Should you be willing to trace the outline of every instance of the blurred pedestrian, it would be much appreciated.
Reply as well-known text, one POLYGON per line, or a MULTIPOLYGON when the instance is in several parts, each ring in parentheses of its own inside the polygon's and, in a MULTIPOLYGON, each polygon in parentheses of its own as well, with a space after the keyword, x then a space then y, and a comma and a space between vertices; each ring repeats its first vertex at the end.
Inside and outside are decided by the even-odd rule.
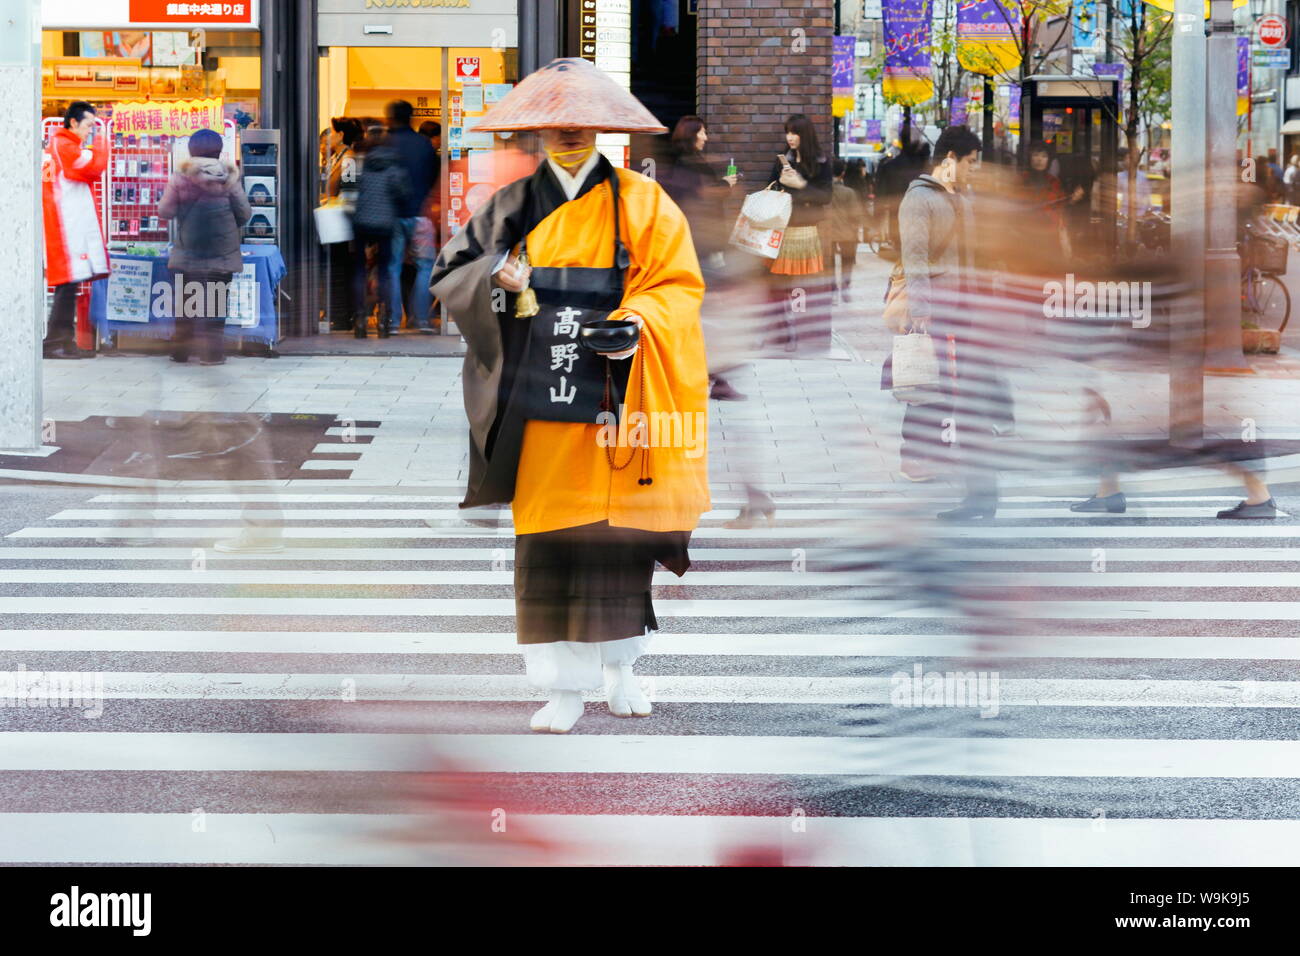
POLYGON ((439 160, 430 138, 419 134, 410 127, 414 107, 403 99, 388 103, 385 111, 388 130, 384 145, 396 155, 407 180, 407 189, 398 203, 392 230, 392 247, 388 267, 389 298, 391 331, 396 331, 401 325, 403 304, 406 300, 401 281, 403 264, 428 196, 437 181, 439 160))
POLYGON ((689 115, 679 119, 672 133, 668 168, 657 178, 661 185, 687 217, 698 257, 707 282, 710 272, 719 272, 722 266, 721 257, 727 247, 730 225, 726 220, 726 202, 731 189, 737 182, 736 175, 721 175, 705 155, 704 148, 708 140, 707 128, 699 116, 689 115))
POLYGON ((1300 198, 1300 153, 1292 155, 1283 176, 1283 181, 1285 189, 1285 202, 1290 205, 1297 205, 1300 198))
POLYGON ((388 145, 381 128, 372 126, 364 137, 359 188, 353 221, 356 249, 353 277, 353 302, 364 304, 354 318, 354 334, 356 338, 366 338, 369 310, 367 304, 368 267, 367 246, 374 246, 377 296, 380 304, 378 336, 387 339, 393 326, 401 317, 400 295, 392 280, 392 264, 395 254, 394 237, 402 211, 410 196, 409 179, 398 154, 388 145))
POLYGON ((411 289, 409 315, 411 328, 422 334, 433 334, 432 299, 429 284, 439 247, 436 236, 437 207, 432 198, 435 191, 431 190, 421 214, 417 219, 409 248, 410 260, 414 267, 414 279, 411 289))
POLYGON ((830 268, 835 291, 842 301, 847 303, 863 218, 862 207, 857 194, 845 181, 847 166, 843 160, 835 159, 833 166, 834 180, 832 188, 831 217, 830 227, 833 256, 830 268))
POLYGON ((179 276, 184 287, 197 281, 204 290, 202 316, 189 315, 190 297, 186 295, 183 309, 177 309, 171 359, 184 364, 196 344, 203 366, 224 363, 224 331, 233 276, 244 271, 240 243, 241 231, 253 213, 233 162, 220 158, 224 143, 220 133, 203 128, 190 137, 188 147, 190 158, 179 163, 167 185, 158 208, 159 217, 175 221, 176 229, 167 267, 179 276))
POLYGON ((748 358, 744 342, 754 330, 742 327, 746 319, 733 295, 736 272, 750 263, 729 262, 727 254, 730 229, 726 203, 738 176, 720 174, 703 152, 708 140, 707 126, 697 115, 687 115, 678 121, 673 130, 667 167, 658 178, 660 185, 684 213, 689 224, 706 289, 703 312, 710 362, 710 397, 716 400, 741 400, 745 397, 726 380, 725 375, 741 367, 748 358))
POLYGON ((73 359, 94 357, 95 351, 80 349, 76 341, 75 318, 78 284, 107 276, 110 270, 109 259, 92 191, 109 162, 108 139, 95 137, 96 110, 88 103, 76 100, 66 109, 62 127, 52 135, 44 156, 42 197, 45 246, 45 281, 55 289, 43 350, 44 358, 73 359))
POLYGON ((781 190, 791 194, 793 206, 778 256, 771 266, 773 306, 778 306, 785 328, 783 345, 786 351, 796 352, 801 337, 810 344, 830 345, 830 292, 826 278, 826 261, 818 229, 827 216, 832 195, 832 165, 821 149, 812 121, 805 114, 793 114, 785 120, 785 147, 774 162, 768 178, 781 190), (804 316, 797 325, 795 315, 804 316))
POLYGON ((900 208, 899 218, 910 331, 930 334, 943 356, 939 366, 948 370, 945 399, 941 402, 909 404, 904 417, 902 457, 904 477, 919 477, 908 467, 912 462, 927 470, 943 460, 944 449, 954 445, 966 486, 966 497, 957 507, 939 514, 940 519, 992 518, 996 515, 998 491, 992 456, 997 423, 1008 419, 1009 395, 995 365, 998 334, 968 313, 979 280, 974 265, 975 223, 966 187, 982 146, 979 138, 966 127, 950 126, 941 133, 935 147, 933 168, 910 185, 900 208))
MULTIPOLYGON (((339 199, 350 212, 355 206, 359 180, 357 148, 362 140, 364 132, 359 121, 350 117, 336 117, 332 121, 331 151, 325 189, 326 199, 339 199)), ((355 241, 328 243, 329 270, 330 280, 327 302, 327 313, 333 330, 342 331, 352 328, 354 315, 363 307, 362 303, 352 301, 355 241)))
POLYGON ((1035 140, 1028 146, 1028 166, 1020 175, 1020 200, 1025 211, 1020 221, 1022 228, 1022 247, 1031 267, 1042 273, 1057 272, 1069 251, 1069 243, 1065 231, 1064 209, 1067 199, 1059 179, 1051 171, 1054 159, 1051 147, 1041 140, 1035 140))
POLYGON ((899 132, 899 151, 893 156, 882 161, 876 175, 875 191, 878 217, 887 228, 886 237, 895 252, 900 246, 898 212, 903 197, 912 182, 926 171, 929 158, 929 146, 918 129, 907 127, 899 132))
POLYGON ((411 327, 421 334, 433 334, 435 321, 432 311, 433 300, 429 288, 429 282, 440 245, 439 241, 441 216, 440 175, 440 158, 438 154, 441 140, 441 125, 434 121, 424 121, 419 128, 418 133, 429 140, 435 152, 434 178, 418 217, 408 250, 408 260, 413 267, 414 275, 410 290, 408 313, 411 327))

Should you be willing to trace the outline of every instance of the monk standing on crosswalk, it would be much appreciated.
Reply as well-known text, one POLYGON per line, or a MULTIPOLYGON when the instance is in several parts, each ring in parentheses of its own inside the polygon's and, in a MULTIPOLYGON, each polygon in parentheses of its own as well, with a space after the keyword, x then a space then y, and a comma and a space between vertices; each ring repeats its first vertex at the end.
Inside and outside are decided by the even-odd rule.
POLYGON ((431 287, 467 340, 463 385, 470 430, 470 475, 463 508, 511 501, 516 534, 515 581, 517 635, 531 683, 548 691, 550 700, 530 720, 533 731, 567 733, 584 713, 583 691, 603 688, 615 716, 649 716, 652 705, 631 670, 657 626, 650 587, 656 561, 681 576, 689 566, 688 539, 709 503, 706 445, 708 378, 699 315, 704 286, 685 217, 654 181, 613 165, 594 148, 597 132, 663 133, 667 130, 628 92, 584 60, 560 58, 525 79, 483 118, 478 131, 537 130, 547 157, 534 174, 499 189, 444 248, 434 268, 431 287))

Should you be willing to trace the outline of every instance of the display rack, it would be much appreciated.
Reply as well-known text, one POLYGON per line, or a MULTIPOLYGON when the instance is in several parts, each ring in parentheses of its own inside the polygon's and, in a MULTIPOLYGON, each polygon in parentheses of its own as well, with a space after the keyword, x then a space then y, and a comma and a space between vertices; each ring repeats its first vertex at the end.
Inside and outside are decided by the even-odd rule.
POLYGON ((113 131, 110 119, 111 155, 109 166, 107 232, 109 243, 167 242, 169 222, 158 215, 158 207, 172 169, 172 135, 125 134, 113 131))
POLYGON ((280 212, 281 183, 279 158, 280 131, 276 129, 245 129, 239 145, 242 183, 252 208, 252 217, 244 229, 244 242, 259 244, 278 244, 280 212))

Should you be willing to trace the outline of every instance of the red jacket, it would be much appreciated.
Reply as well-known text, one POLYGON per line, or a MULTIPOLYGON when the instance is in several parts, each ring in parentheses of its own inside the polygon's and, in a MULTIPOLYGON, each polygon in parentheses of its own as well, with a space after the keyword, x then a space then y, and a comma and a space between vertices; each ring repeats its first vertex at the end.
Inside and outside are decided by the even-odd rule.
POLYGON ((42 164, 46 281, 51 286, 100 278, 109 274, 109 260, 92 189, 107 167, 109 154, 107 141, 101 136, 92 148, 85 147, 77 135, 62 127, 52 136, 42 164))

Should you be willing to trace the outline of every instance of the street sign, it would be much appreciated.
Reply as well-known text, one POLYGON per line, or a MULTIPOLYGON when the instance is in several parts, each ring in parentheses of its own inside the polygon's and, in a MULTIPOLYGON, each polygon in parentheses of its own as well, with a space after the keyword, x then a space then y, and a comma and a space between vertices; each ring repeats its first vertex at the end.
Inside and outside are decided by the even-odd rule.
POLYGON ((473 83, 481 81, 480 64, 480 58, 475 56, 457 56, 456 61, 456 80, 463 84, 467 82, 473 83))
POLYGON ((1285 19, 1277 15, 1266 15, 1258 19, 1256 23, 1258 41, 1262 46, 1273 49, 1282 48, 1287 42, 1287 24, 1285 19))
POLYGON ((1252 51, 1252 66, 1260 69, 1284 69, 1289 70, 1291 66, 1291 52, 1288 48, 1279 50, 1252 51))

